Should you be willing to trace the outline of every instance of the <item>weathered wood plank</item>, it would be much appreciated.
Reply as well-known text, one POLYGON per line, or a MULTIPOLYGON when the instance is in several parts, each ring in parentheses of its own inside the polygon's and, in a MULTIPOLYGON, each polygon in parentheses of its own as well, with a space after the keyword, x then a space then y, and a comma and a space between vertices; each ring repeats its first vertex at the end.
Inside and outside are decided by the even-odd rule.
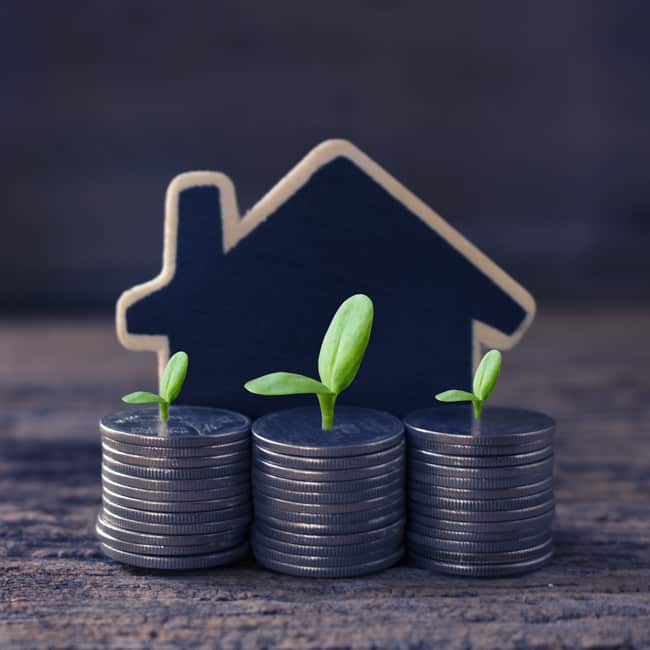
POLYGON ((168 575, 126 568, 102 557, 91 529, 100 499, 97 417, 119 406, 118 397, 125 389, 153 383, 153 357, 127 353, 116 346, 110 323, 0 323, 0 577, 0 647, 93 647, 372 648, 577 648, 650 647, 650 404, 649 349, 644 338, 650 327, 650 312, 577 313, 543 315, 519 348, 506 356, 503 376, 495 399, 535 407, 558 416, 557 463, 557 557, 549 568, 517 579, 479 580, 446 577, 401 566, 368 578, 348 580, 302 580, 257 569, 252 561, 235 568, 168 575))

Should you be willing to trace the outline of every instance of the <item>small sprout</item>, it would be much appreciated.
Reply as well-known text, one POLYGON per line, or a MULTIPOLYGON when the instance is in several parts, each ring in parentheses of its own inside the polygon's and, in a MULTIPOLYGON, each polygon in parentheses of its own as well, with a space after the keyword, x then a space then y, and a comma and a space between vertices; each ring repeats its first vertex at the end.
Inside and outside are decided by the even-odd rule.
POLYGON ((323 430, 332 430, 335 404, 339 394, 351 385, 358 372, 368 344, 372 326, 374 310, 372 301, 367 295, 357 294, 345 300, 340 306, 334 316, 322 341, 318 361, 318 369, 320 381, 298 374, 285 372, 277 372, 265 375, 247 382, 244 387, 251 393, 273 396, 297 394, 315 394, 319 402, 321 413, 323 430))
POLYGON ((473 406, 474 418, 480 421, 483 404, 492 392, 498 379, 501 367, 502 358, 501 354, 498 350, 492 349, 484 355, 475 372, 473 382, 472 392, 454 389, 445 391, 434 396, 438 401, 447 402, 454 402, 471 401, 473 406))
POLYGON ((171 404, 179 395, 183 386, 187 373, 189 360, 187 353, 180 351, 174 354, 169 360, 160 379, 159 394, 141 391, 137 391, 126 395, 122 397, 122 401, 129 404, 138 404, 157 403, 159 406, 160 416, 163 421, 167 421, 169 416, 169 408, 171 404))

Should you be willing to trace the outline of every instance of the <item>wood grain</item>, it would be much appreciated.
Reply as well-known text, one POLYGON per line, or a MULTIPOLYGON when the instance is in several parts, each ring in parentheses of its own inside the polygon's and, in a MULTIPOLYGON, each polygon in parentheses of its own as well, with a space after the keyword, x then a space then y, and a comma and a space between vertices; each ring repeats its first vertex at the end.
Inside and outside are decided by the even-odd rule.
POLYGON ((252 561, 233 568, 170 575, 127 568, 102 557, 93 534, 93 521, 100 501, 98 417, 119 406, 118 398, 125 390, 154 384, 154 355, 126 353, 117 346, 110 322, 4 322, 0 332, 0 648, 141 647, 298 648, 650 648, 650 407, 649 348, 645 342, 650 325, 650 312, 545 312, 541 315, 519 348, 506 355, 495 401, 537 408, 557 417, 557 555, 550 568, 516 579, 482 580, 447 577, 402 566, 363 579, 313 580, 290 578, 256 568, 252 561))

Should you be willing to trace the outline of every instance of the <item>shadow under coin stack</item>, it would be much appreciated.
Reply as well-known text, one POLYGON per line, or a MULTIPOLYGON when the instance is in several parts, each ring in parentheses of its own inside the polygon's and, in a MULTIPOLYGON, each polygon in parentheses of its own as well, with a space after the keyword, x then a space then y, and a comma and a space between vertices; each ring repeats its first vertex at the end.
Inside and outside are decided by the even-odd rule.
POLYGON ((405 446, 402 422, 387 413, 352 407, 337 407, 334 429, 323 432, 319 410, 307 408, 278 412, 258 419, 253 425, 253 483, 255 515, 252 540, 254 554, 259 564, 269 569, 292 575, 316 577, 350 577, 379 571, 395 564, 403 556, 405 446))
POLYGON ((234 563, 248 553, 248 530, 250 522, 250 420, 245 416, 225 410, 195 407, 171 406, 168 423, 163 423, 155 409, 134 409, 109 416, 101 420, 103 508, 98 517, 96 529, 104 553, 116 561, 139 567, 174 570, 203 568, 234 563))
POLYGON ((497 407, 484 407, 479 432, 473 421, 471 409, 463 405, 441 407, 416 411, 405 418, 409 466, 407 542, 410 560, 417 566, 451 574, 494 577, 524 573, 543 567, 551 558, 553 552, 552 525, 554 510, 553 483, 553 439, 555 424, 551 418, 535 412, 497 407))

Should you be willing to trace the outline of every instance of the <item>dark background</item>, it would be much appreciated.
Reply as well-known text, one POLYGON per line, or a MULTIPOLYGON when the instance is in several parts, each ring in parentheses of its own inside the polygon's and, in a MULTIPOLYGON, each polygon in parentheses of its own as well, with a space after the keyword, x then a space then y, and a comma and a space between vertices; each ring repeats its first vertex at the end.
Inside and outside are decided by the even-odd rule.
POLYGON ((546 303, 646 302, 650 267, 650 3, 626 1, 498 2, 116 2, 3 1, 0 5, 0 170, 1 174, 0 307, 4 313, 109 310, 122 289, 155 275, 160 268, 164 190, 178 172, 194 169, 223 170, 236 183, 241 211, 245 211, 315 144, 328 137, 345 137, 363 148, 546 303))

